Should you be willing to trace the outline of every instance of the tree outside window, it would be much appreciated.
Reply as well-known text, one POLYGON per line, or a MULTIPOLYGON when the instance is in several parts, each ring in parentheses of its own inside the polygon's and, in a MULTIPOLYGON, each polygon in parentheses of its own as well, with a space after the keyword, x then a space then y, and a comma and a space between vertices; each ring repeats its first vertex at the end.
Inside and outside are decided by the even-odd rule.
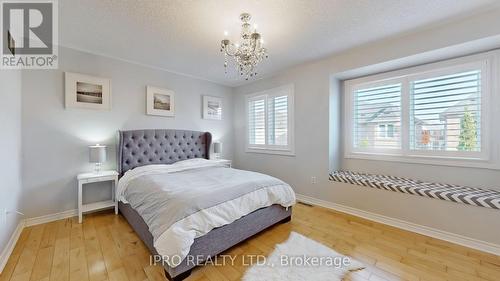
POLYGON ((461 118, 460 127, 459 144, 457 149, 461 151, 474 151, 476 147, 477 143, 477 122, 473 114, 469 111, 467 106, 464 111, 464 116, 461 118))

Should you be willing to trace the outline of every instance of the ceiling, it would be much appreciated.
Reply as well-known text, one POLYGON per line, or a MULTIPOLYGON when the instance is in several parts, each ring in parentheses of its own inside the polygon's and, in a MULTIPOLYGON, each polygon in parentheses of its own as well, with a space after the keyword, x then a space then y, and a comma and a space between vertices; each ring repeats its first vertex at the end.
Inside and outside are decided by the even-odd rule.
POLYGON ((330 55, 352 47, 418 29, 453 20, 487 10, 499 4, 498 0, 249 0, 145 0, 141 1, 123 0, 59 0, 60 13, 59 20, 60 44, 64 46, 153 66, 230 86, 240 85, 246 83, 231 67, 229 75, 224 74, 223 57, 219 49, 224 30, 228 30, 230 39, 236 40, 240 31, 239 13, 244 12, 252 13, 252 23, 257 23, 269 52, 269 58, 258 67, 259 77, 268 76, 291 66, 330 55))

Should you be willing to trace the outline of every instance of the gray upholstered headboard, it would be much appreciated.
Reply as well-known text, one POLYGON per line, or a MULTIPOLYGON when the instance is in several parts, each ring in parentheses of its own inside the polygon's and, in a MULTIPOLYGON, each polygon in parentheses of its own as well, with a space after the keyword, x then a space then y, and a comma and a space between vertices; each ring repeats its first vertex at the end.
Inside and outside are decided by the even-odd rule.
POLYGON ((210 132, 202 132, 182 130, 158 129, 148 129, 144 130, 119 131, 118 158, 118 171, 120 175, 133 168, 146 165, 155 164, 170 164, 182 160, 196 158, 202 158, 209 159, 210 149, 212 138, 210 132))

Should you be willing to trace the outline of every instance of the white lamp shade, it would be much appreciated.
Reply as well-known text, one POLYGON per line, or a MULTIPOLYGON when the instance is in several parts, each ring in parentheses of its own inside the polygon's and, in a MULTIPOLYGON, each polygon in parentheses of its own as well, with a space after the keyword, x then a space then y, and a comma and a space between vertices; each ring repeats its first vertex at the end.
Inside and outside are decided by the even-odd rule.
POLYGON ((92 163, 104 163, 106 160, 106 146, 97 144, 98 145, 89 146, 89 162, 92 163))
POLYGON ((213 143, 214 153, 221 153, 222 151, 222 143, 220 142, 215 142, 213 143))

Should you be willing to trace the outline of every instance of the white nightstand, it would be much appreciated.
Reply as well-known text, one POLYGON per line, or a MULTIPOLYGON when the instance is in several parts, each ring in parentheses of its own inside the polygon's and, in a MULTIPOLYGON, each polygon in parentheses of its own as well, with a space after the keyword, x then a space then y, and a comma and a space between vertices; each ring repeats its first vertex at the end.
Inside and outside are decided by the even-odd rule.
POLYGON ((77 176, 78 186, 78 207, 79 223, 83 222, 82 221, 82 214, 86 212, 112 207, 115 209, 115 214, 118 214, 118 203, 115 196, 115 190, 117 186, 118 180, 118 172, 114 171, 102 171, 98 173, 82 173, 77 176), (86 204, 82 204, 82 194, 84 185, 88 183, 104 182, 107 181, 112 181, 112 198, 109 200, 97 202, 86 204))
POLYGON ((219 163, 220 163, 228 167, 229 168, 231 168, 232 162, 231 160, 223 159, 211 159, 211 160, 216 162, 219 163))

